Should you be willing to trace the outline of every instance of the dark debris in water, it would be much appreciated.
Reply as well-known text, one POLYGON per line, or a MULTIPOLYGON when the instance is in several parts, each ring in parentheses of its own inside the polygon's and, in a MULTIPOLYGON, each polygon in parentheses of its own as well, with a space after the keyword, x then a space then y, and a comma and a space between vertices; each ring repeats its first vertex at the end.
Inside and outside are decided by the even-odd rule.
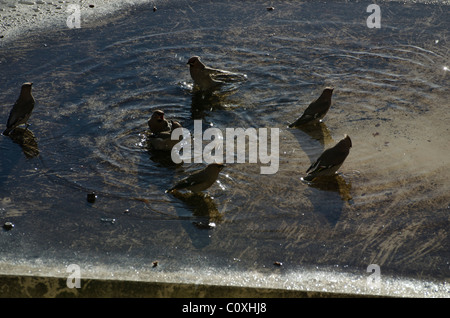
POLYGON ((8 221, 4 223, 3 228, 8 231, 9 230, 13 229, 14 228, 14 224, 11 222, 8 221))
POLYGON ((92 193, 88 193, 87 196, 87 201, 90 203, 95 203, 97 196, 94 192, 90 192, 92 193))

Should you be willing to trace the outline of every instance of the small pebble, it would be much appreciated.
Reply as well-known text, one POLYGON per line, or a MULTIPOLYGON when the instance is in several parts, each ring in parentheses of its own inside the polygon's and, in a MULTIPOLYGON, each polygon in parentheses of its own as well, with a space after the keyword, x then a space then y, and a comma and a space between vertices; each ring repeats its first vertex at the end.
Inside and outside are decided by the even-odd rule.
POLYGON ((116 220, 117 219, 111 218, 102 218, 100 219, 102 222, 114 224, 116 220))
POLYGON ((94 203, 97 197, 97 196, 93 191, 92 193, 88 193, 87 197, 87 201, 90 203, 94 203))
POLYGON ((275 264, 274 265, 278 266, 282 266, 282 263, 277 261, 273 263, 275 264))
POLYGON ((14 228, 14 224, 11 222, 5 222, 3 226, 4 229, 7 230, 12 230, 10 229, 14 228))

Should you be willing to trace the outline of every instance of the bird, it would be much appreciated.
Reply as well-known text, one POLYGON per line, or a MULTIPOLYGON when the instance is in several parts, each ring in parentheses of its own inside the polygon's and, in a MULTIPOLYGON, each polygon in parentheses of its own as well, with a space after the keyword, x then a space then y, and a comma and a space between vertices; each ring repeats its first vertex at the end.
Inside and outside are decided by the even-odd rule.
POLYGON ((171 131, 171 122, 170 122, 164 118, 165 113, 164 112, 164 111, 158 109, 153 112, 151 117, 148 121, 148 125, 150 129, 151 133, 156 134, 165 131, 171 131))
POLYGON ((330 108, 332 95, 334 88, 326 87, 322 92, 319 98, 310 103, 308 107, 307 107, 302 115, 294 122, 289 125, 290 128, 300 126, 306 124, 314 124, 321 121, 324 117, 330 108))
POLYGON ((20 94, 11 111, 7 122, 7 128, 3 131, 3 135, 8 136, 10 132, 20 125, 25 124, 27 129, 30 124, 27 123, 32 112, 35 104, 35 100, 31 93, 32 84, 31 82, 27 82, 22 84, 21 90, 20 94))
POLYGON ((345 134, 343 139, 342 139, 334 146, 330 148, 325 150, 311 166, 306 171, 307 175, 302 179, 306 181, 311 181, 320 176, 333 176, 336 172, 341 166, 347 157, 352 146, 352 142, 349 136, 345 134))
POLYGON ((176 183, 176 185, 169 189, 165 191, 166 193, 171 192, 174 190, 188 190, 195 193, 198 193, 207 189, 217 180, 219 173, 225 166, 224 164, 220 163, 212 163, 202 170, 198 171, 176 183))
POLYGON ((151 117, 148 121, 148 125, 150 129, 151 133, 148 140, 153 149, 166 151, 170 151, 180 140, 171 140, 172 131, 177 128, 181 128, 183 126, 177 121, 169 121, 164 118, 164 111, 158 109, 154 111, 151 117))
POLYGON ((202 63, 199 56, 194 56, 189 59, 187 63, 190 67, 190 74, 194 82, 194 84, 198 86, 200 90, 205 91, 213 89, 225 83, 222 81, 216 79, 217 76, 234 78, 238 78, 245 77, 237 73, 235 73, 224 70, 217 69, 209 67, 202 63))

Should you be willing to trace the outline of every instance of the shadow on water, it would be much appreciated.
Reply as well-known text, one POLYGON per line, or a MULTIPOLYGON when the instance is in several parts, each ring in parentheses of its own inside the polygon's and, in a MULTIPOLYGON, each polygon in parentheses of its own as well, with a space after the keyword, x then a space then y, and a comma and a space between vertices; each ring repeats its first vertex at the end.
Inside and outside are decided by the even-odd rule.
POLYGON ((352 199, 351 192, 351 181, 347 181, 344 177, 337 173, 335 176, 317 178, 308 184, 311 189, 309 197, 315 212, 324 217, 333 228, 339 220, 346 203, 352 199))
MULTIPOLYGON (((303 150, 308 156, 311 164, 315 162, 316 160, 324 150, 332 145, 333 141, 330 131, 325 123, 321 122, 315 124, 304 125, 299 127, 291 128, 300 146, 303 150)), ((308 167, 306 167, 305 170, 306 171, 308 167)))

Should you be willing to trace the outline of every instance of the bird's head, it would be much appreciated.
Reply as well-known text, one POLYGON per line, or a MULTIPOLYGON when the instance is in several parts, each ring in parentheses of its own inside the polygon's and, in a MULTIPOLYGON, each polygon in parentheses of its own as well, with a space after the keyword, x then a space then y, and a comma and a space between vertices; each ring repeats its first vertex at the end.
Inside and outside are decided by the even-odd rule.
POLYGON ((24 92, 30 92, 33 84, 32 82, 26 82, 22 84, 21 90, 24 92))
POLYGON ((327 98, 331 98, 332 94, 334 90, 334 88, 332 87, 327 87, 323 90, 322 95, 322 96, 327 98))
POLYGON ((200 61, 200 57, 198 56, 193 56, 188 60, 187 64, 191 66, 189 67, 199 68, 203 68, 205 67, 203 63, 200 61))
POLYGON ((352 142, 350 138, 346 133, 344 136, 344 138, 338 143, 341 143, 344 148, 348 149, 352 147, 352 142))
POLYGON ((164 112, 161 110, 157 110, 155 111, 154 111, 152 115, 152 119, 154 119, 160 122, 164 120, 164 112))

